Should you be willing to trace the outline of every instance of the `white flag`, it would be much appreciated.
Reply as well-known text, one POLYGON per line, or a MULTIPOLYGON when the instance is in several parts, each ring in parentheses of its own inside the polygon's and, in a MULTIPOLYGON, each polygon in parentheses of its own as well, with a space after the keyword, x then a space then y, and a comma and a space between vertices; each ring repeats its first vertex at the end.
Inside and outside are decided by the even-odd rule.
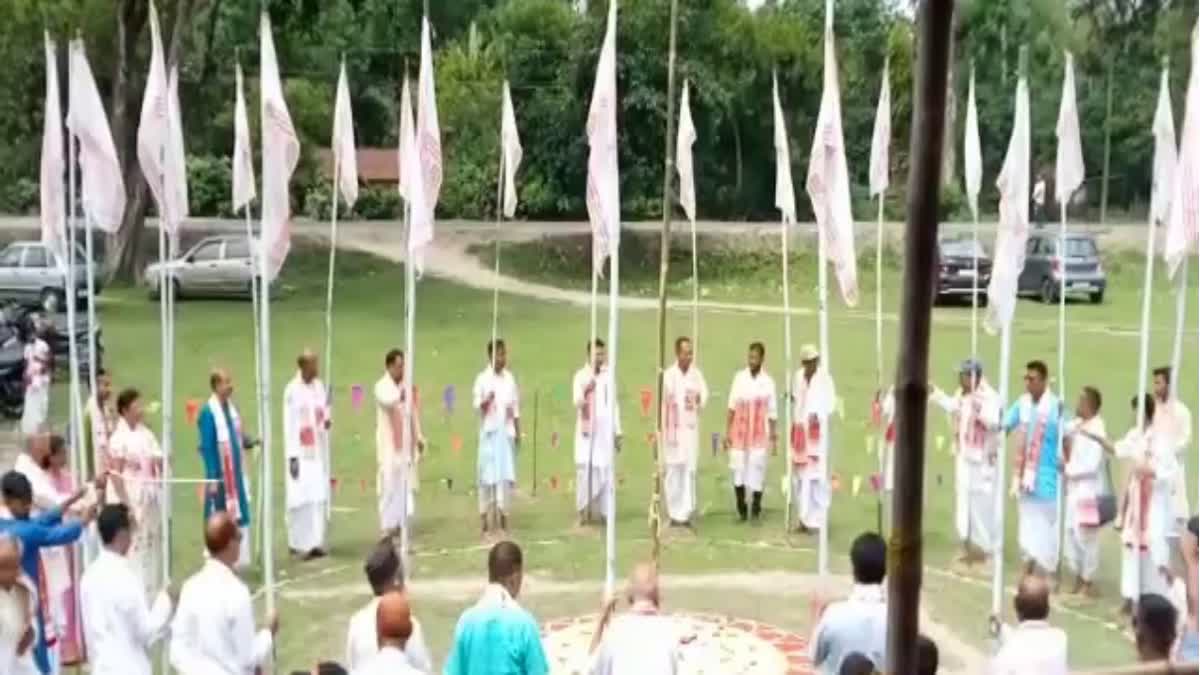
POLYGON ((514 217, 518 204, 518 195, 516 185, 516 175, 523 158, 523 150, 520 139, 508 82, 505 80, 503 88, 501 140, 501 150, 503 158, 504 183, 503 204, 503 214, 510 219, 514 217))
POLYGON ((171 238, 176 238, 180 227, 189 214, 186 156, 178 91, 178 69, 173 67, 170 71, 168 78, 168 140, 165 150, 164 169, 164 195, 167 209, 163 221, 171 238))
POLYGON ((1030 157, 1030 115, 1028 86, 1025 78, 1021 76, 1017 85, 1013 129, 1004 163, 997 179, 997 186, 1000 192, 999 215, 994 253, 993 270, 988 289, 989 300, 986 327, 992 333, 1011 322, 1015 308, 1018 277, 1023 269, 1025 261, 1025 251, 1029 230, 1030 157))
POLYGON ((1081 144, 1076 96, 1073 57, 1070 52, 1065 52, 1064 77, 1062 95, 1058 120, 1056 125, 1057 145, 1055 187, 1056 199, 1060 205, 1069 204, 1070 197, 1082 184, 1085 178, 1085 170, 1081 144))
POLYGON ((774 143, 776 160, 775 206, 781 213, 784 225, 793 225, 796 221, 796 208, 794 186, 792 178, 789 142, 785 120, 780 100, 777 76, 773 74, 773 104, 774 126, 774 143))
POLYGON ((830 15, 826 23, 825 40, 824 89, 814 137, 806 185, 824 244, 828 260, 834 267, 844 301, 850 306, 856 305, 858 298, 853 217, 851 210, 848 169, 846 162, 836 58, 830 15))
MULTIPOLYGON (((411 202, 409 195, 409 185, 414 176, 420 176, 419 170, 411 174, 408 163, 408 156, 415 153, 415 127, 409 80, 406 73, 403 83, 400 104, 400 127, 398 143, 398 190, 402 198, 411 202)), ((419 167, 419 161, 414 165, 419 167)))
POLYGON ((964 150, 964 160, 965 168, 964 175, 967 201, 974 218, 978 220, 978 199, 982 184, 982 161, 975 88, 975 72, 972 66, 970 79, 965 127, 964 150))
POLYGON ((262 173, 261 240, 266 256, 268 280, 273 280, 278 274, 290 250, 290 180, 300 159, 300 144, 284 96, 269 16, 265 11, 261 14, 260 33, 260 75, 262 142, 262 173))
POLYGON ((345 61, 342 61, 337 87, 332 140, 331 145, 337 173, 336 177, 337 187, 349 207, 353 207, 358 197, 358 177, 357 154, 352 110, 345 61))
POLYGON ((56 46, 47 32, 45 36, 46 84, 46 95, 44 109, 44 123, 40 165, 40 205, 41 241, 58 254, 60 260, 65 259, 66 247, 66 197, 64 193, 65 165, 63 134, 63 122, 58 77, 56 46))
POLYGON ((420 172, 424 189, 422 208, 428 211, 428 215, 413 213, 410 222, 409 248, 419 272, 423 266, 424 249, 433 239, 433 221, 443 176, 443 163, 434 79, 431 42, 431 28, 427 17, 422 19, 421 54, 417 99, 415 146, 420 162, 420 172))
POLYGON ((685 80, 682 90, 679 125, 676 149, 676 166, 680 182, 679 193, 679 200, 682 207, 689 220, 694 223, 696 219, 696 201, 694 177, 693 146, 697 139, 697 135, 690 109, 690 93, 689 82, 685 80))
POLYGON ((125 208, 126 196, 122 172, 104 107, 88 62, 82 40, 76 40, 71 43, 71 77, 67 126, 79 144, 79 161, 82 205, 85 216, 91 223, 105 232, 114 233, 120 226, 125 208))
POLYGON ((889 186, 889 149, 891 136, 890 101, 890 91, 889 62, 885 61, 877 110, 874 125, 871 149, 869 172, 870 194, 875 197, 885 192, 889 186))
POLYGON ((1192 45, 1191 64, 1178 161, 1174 174, 1165 238, 1164 256, 1168 266, 1169 274, 1173 278, 1181 264, 1186 260, 1200 233, 1200 40, 1194 32, 1192 45))
POLYGON ((1161 77, 1159 98, 1153 124, 1153 134, 1155 143, 1150 214, 1153 220, 1164 224, 1169 216, 1169 209, 1177 160, 1176 137, 1169 83, 1169 69, 1164 65, 1161 77))
POLYGON ((160 221, 165 226, 168 208, 165 201, 166 148, 170 134, 169 127, 168 79, 165 65, 159 20, 155 3, 150 1, 148 19, 151 38, 150 64, 143 96, 137 139, 137 157, 139 166, 156 206, 160 221))
POLYGON ((408 204, 409 220, 407 250, 409 259, 414 266, 414 274, 419 275, 423 270, 423 247, 432 238, 433 212, 426 199, 420 154, 416 150, 417 146, 416 129, 412 122, 412 115, 407 78, 404 84, 401 103, 400 174, 400 192, 408 204), (418 238, 423 233, 428 233, 428 239, 423 240, 418 238))
POLYGON ((236 68, 236 81, 235 122, 234 126, 235 136, 234 151, 232 161, 232 205, 235 211, 245 208, 257 196, 256 192, 252 145, 247 108, 244 92, 244 81, 242 69, 239 62, 236 68))
POLYGON ((600 52, 587 124, 589 152, 586 202, 592 228, 593 244, 593 266, 600 266, 607 257, 618 252, 620 236, 620 197, 616 110, 617 103, 616 60, 617 0, 610 0, 605 38, 600 52))

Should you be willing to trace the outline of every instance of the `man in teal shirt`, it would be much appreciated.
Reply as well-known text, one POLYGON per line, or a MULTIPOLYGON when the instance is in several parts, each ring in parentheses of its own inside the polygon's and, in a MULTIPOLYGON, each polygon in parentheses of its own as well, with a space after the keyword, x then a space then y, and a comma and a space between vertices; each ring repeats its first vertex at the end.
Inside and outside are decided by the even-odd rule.
POLYGON ((505 541, 494 545, 488 556, 489 583, 478 603, 462 614, 455 629, 454 642, 444 669, 444 675, 546 675, 549 670, 541 642, 540 629, 532 615, 516 602, 522 582, 523 559, 521 549, 513 542, 505 541))
POLYGON ((244 434, 239 413, 232 400, 233 379, 225 370, 217 369, 210 376, 211 397, 201 409, 197 421, 201 456, 204 466, 204 477, 208 481, 204 505, 204 517, 205 521, 216 512, 226 511, 233 518, 242 534, 242 546, 237 568, 242 569, 249 565, 251 537, 249 531, 251 513, 244 452, 254 445, 244 434))

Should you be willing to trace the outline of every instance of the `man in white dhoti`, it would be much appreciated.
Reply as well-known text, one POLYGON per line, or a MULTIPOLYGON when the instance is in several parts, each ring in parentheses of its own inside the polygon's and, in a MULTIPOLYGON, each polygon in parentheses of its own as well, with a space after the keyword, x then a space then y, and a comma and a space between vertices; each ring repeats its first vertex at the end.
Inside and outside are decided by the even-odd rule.
POLYGON ((1104 489, 1101 479, 1106 460, 1103 447, 1089 436, 1107 437, 1105 424, 1099 413, 1102 403, 1101 393, 1092 386, 1083 387, 1077 406, 1076 417, 1067 424, 1064 439, 1066 494, 1065 516, 1066 520, 1065 556, 1068 568, 1076 574, 1076 581, 1071 593, 1094 597, 1096 593, 1093 584, 1099 567, 1099 532, 1101 523, 1099 501, 1104 489))
POLYGON ((41 336, 43 330, 41 319, 36 316, 31 316, 21 324, 21 341, 24 346, 24 402, 20 428, 22 433, 27 436, 43 431, 47 423, 49 408, 52 366, 52 353, 49 346, 41 336))
POLYGON ((825 528, 831 497, 827 465, 830 447, 830 420, 836 408, 836 393, 833 380, 827 369, 821 366, 819 352, 814 345, 804 345, 800 351, 801 368, 794 375, 792 387, 793 427, 790 431, 792 453, 791 490, 797 520, 796 530, 804 533, 825 528))
POLYGON ((248 588, 235 572, 242 535, 232 515, 225 511, 218 511, 207 520, 204 535, 208 558, 201 569, 183 584, 171 630, 169 657, 171 666, 181 675, 252 675, 270 664, 273 642, 279 627, 278 615, 269 618, 266 626, 256 631, 252 599, 248 588))
POLYGON ((740 521, 745 522, 751 513, 756 520, 761 514, 763 489, 766 477, 768 450, 773 455, 777 450, 777 395, 774 381, 763 369, 766 348, 758 341, 748 346, 747 367, 736 374, 730 388, 724 445, 729 457, 736 506, 740 521), (746 494, 748 489, 752 494, 753 510, 747 507, 746 494))
MULTIPOLYGON (((377 633, 377 611, 382 597, 389 592, 405 592, 401 562, 390 540, 379 541, 367 558, 364 566, 367 578, 375 597, 365 606, 352 616, 348 627, 345 667, 353 672, 368 663, 380 650, 377 633)), ((432 663, 420 623, 416 618, 411 617, 412 632, 402 649, 409 665, 421 672, 432 672, 432 663)))
POLYGON ((1191 441, 1192 429, 1192 418, 1189 408, 1176 396, 1171 395, 1171 368, 1161 367, 1154 370, 1153 387, 1156 413, 1154 423, 1154 433, 1169 447, 1175 451, 1179 470, 1175 475, 1175 481, 1172 487, 1172 503, 1175 525, 1169 535, 1173 538, 1179 537, 1185 528, 1186 521, 1191 515, 1186 481, 1187 471, 1186 461, 1191 441))
POLYGON ((675 340, 676 363, 669 367, 663 375, 663 436, 664 487, 668 517, 671 526, 690 526, 696 503, 696 479, 699 451, 700 417, 708 399, 709 392, 703 374, 693 362, 693 347, 690 338, 680 337, 675 340))
POLYGON ((146 599, 152 598, 166 581, 162 576, 162 557, 164 549, 162 521, 164 498, 162 478, 163 453, 151 429, 145 424, 143 403, 139 391, 129 388, 118 394, 117 407, 120 416, 109 446, 109 463, 119 501, 129 506, 137 528, 133 531, 132 544, 128 556, 137 575, 143 585, 146 599))
POLYGON ((1003 403, 996 392, 983 377, 982 363, 974 359, 967 359, 959 368, 959 386, 951 397, 935 387, 930 400, 950 415, 955 434, 953 448, 956 458, 956 529, 963 548, 957 562, 968 565, 987 562, 993 550, 994 492, 996 488, 996 468, 1000 415, 1003 403))
POLYGON ((1057 503, 1060 467, 1058 452, 1058 436, 1062 427, 1062 406, 1059 398, 1047 390, 1048 369, 1043 362, 1034 360, 1026 364, 1026 392, 1008 408, 1002 423, 1006 433, 1016 432, 1017 444, 1011 494, 1019 497, 1019 545, 1027 574, 1050 575, 1057 569, 1058 544, 1057 503))
POLYGON ((880 434, 879 463, 881 487, 885 494, 890 494, 894 488, 895 448, 895 425, 896 405, 894 387, 888 387, 887 391, 876 395, 876 399, 873 403, 873 423, 880 434))
POLYGON ((617 603, 615 599, 607 603, 593 638, 592 649, 594 656, 591 671, 592 675, 623 675, 634 673, 649 675, 676 675, 681 657, 680 649, 685 638, 672 618, 661 613, 658 576, 652 564, 643 563, 636 566, 631 576, 627 597, 629 611, 614 616, 617 603))
POLYGON ((310 350, 306 350, 297 358, 298 372, 284 390, 283 401, 284 447, 288 473, 286 484, 287 525, 289 550, 304 561, 325 556, 325 538, 329 512, 328 501, 330 493, 329 451, 331 414, 327 390, 319 378, 317 356, 310 350))
POLYGON ((509 507, 512 491, 516 484, 514 454, 519 444, 520 430, 519 391, 513 375, 507 368, 507 350, 503 339, 498 339, 487 345, 488 366, 475 378, 473 389, 473 407, 481 414, 477 466, 477 478, 482 535, 486 537, 492 527, 503 533, 507 531, 509 507))
MULTIPOLYGON (((413 633, 413 625, 409 603, 406 595, 401 590, 391 590, 380 598, 376 614, 378 652, 365 664, 353 670, 353 675, 419 675, 426 672, 413 667, 406 656, 405 648, 413 633)), ((497 669, 502 668, 502 664, 496 664, 497 669)))
POLYGON ((1045 579, 1027 575, 1021 581, 1013 604, 1020 624, 1013 628, 1001 626, 999 632, 1000 648, 992 662, 990 673, 996 675, 1068 675, 1068 638, 1066 632, 1049 624, 1048 619, 1050 610, 1049 585, 1045 579))
POLYGON ((588 349, 592 362, 575 372, 573 383, 573 403, 576 410, 575 453, 576 476, 575 480, 576 508, 581 526, 590 522, 593 515, 598 514, 604 519, 608 518, 609 492, 616 452, 620 450, 622 432, 619 409, 613 376, 606 363, 606 347, 604 341, 598 338, 588 349))
POLYGON ((425 443, 420 421, 420 408, 417 388, 405 382, 405 356, 401 350, 392 349, 385 356, 386 373, 374 385, 376 408, 377 489, 379 500, 380 529, 384 535, 398 542, 402 529, 415 514, 415 495, 419 484, 418 467, 425 443))
POLYGON ((32 659, 32 648, 35 636, 34 627, 34 612, 35 594, 28 580, 21 575, 21 550, 19 540, 7 534, 0 534, 0 672, 9 675, 37 675, 38 671, 32 659))
POLYGON ((81 607, 88 646, 91 657, 91 675, 152 675, 153 671, 149 650, 155 642, 164 637, 172 612, 172 591, 160 591, 151 607, 143 593, 141 581, 127 557, 133 542, 132 532, 139 525, 133 521, 130 509, 124 503, 105 506, 96 521, 103 548, 83 576, 81 587, 81 607))
POLYGON ((90 480, 101 472, 108 470, 108 448, 110 439, 115 430, 117 418, 113 399, 111 375, 104 368, 98 368, 96 375, 97 390, 88 397, 85 413, 85 438, 87 451, 88 470, 83 477, 90 480))

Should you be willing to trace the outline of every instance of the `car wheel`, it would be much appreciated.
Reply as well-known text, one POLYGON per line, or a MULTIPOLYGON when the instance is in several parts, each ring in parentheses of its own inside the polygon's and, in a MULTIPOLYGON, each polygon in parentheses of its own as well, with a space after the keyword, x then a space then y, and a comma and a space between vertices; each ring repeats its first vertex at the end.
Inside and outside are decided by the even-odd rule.
POLYGON ((1103 303, 1104 297, 1104 291, 1102 290, 1090 294, 1089 299, 1092 304, 1099 304, 1103 303))
POLYGON ((1043 282, 1040 291, 1040 297, 1043 303, 1050 304, 1056 302, 1058 299, 1057 289, 1050 278, 1043 279, 1043 282))

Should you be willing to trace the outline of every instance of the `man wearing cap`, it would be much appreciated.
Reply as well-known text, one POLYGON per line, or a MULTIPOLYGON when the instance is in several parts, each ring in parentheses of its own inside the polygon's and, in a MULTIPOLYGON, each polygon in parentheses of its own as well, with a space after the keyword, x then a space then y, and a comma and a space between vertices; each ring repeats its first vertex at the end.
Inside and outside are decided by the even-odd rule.
POLYGON ((958 367, 959 385, 952 396, 935 387, 931 397, 932 402, 950 415, 955 434, 952 450, 955 454, 955 520, 957 532, 963 548, 957 561, 967 565, 986 562, 993 549, 994 493, 996 482, 995 464, 997 453, 999 423, 1002 404, 997 393, 984 379, 982 365, 977 359, 967 359, 958 367))
POLYGON ((819 352, 815 346, 808 344, 800 349, 801 368, 794 375, 792 389, 793 425, 790 431, 792 467, 791 493, 797 516, 797 530, 805 533, 825 526, 830 499, 830 491, 828 481, 829 421, 836 407, 836 394, 833 379, 821 364, 819 352))
POLYGON ((740 521, 746 521, 750 515, 757 520, 761 514, 763 489, 765 482, 768 448, 773 454, 777 446, 777 409, 776 390, 773 378, 764 371, 765 347, 760 341, 749 345, 747 367, 736 374, 730 389, 724 446, 728 453, 735 494, 736 506, 740 521), (746 498, 747 488, 752 493, 753 508, 748 508, 746 498))

